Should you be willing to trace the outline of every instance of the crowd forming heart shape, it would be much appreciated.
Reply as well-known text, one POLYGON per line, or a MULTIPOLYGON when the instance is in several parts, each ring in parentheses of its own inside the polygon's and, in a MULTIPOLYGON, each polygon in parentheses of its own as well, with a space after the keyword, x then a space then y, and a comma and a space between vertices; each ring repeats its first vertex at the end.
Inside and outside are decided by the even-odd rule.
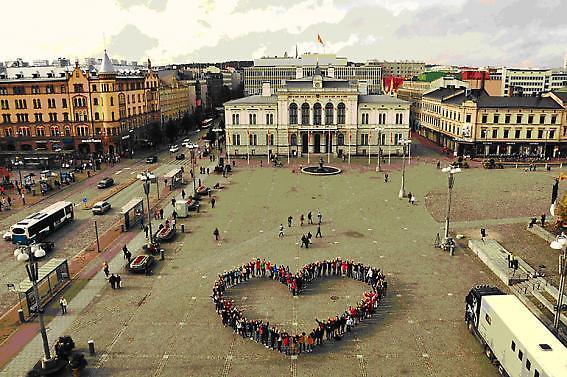
POLYGON ((328 341, 338 339, 366 318, 370 318, 387 291, 387 284, 384 274, 378 269, 348 260, 343 261, 338 257, 332 260, 317 261, 304 266, 295 274, 291 273, 288 266, 273 264, 269 261, 257 259, 220 274, 218 280, 214 284, 212 297, 217 313, 221 316, 223 325, 232 327, 235 333, 260 343, 266 347, 290 355, 296 355, 307 352, 312 352, 315 347, 322 344, 324 338, 328 341), (270 324, 266 321, 247 319, 239 308, 234 305, 234 301, 223 298, 227 288, 233 287, 252 278, 262 278, 276 280, 288 287, 293 296, 299 295, 312 280, 332 276, 342 276, 365 282, 371 287, 371 291, 366 291, 356 306, 351 306, 343 313, 323 321, 315 319, 318 325, 309 333, 291 334, 270 324))

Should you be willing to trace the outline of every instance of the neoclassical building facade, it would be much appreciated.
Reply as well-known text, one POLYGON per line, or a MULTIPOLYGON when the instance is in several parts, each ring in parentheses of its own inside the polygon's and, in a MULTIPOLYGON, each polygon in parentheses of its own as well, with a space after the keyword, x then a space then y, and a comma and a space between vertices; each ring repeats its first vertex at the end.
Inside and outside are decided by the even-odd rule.
POLYGON ((403 148, 399 141, 408 138, 410 103, 393 97, 382 95, 368 95, 364 82, 353 83, 349 81, 322 76, 320 70, 316 70, 314 76, 300 79, 289 80, 273 95, 269 83, 264 83, 261 94, 230 101, 224 104, 228 154, 237 156, 254 155, 303 156, 307 154, 331 154, 335 156, 360 156, 377 155, 380 149, 383 155, 390 154, 401 155, 403 148))

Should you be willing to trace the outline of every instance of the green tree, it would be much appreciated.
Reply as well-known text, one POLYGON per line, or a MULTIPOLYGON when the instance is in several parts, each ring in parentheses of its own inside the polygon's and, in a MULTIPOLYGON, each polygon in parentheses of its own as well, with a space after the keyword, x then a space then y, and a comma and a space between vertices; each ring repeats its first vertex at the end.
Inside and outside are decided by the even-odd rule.
POLYGON ((165 134, 168 139, 171 144, 176 137, 177 137, 178 133, 178 123, 172 120, 170 120, 166 123, 165 130, 165 134))
POLYGON ((567 193, 565 193, 561 199, 557 201, 557 202, 555 209, 555 216, 558 222, 567 222, 567 193))
POLYGON ((156 147, 161 143, 163 136, 161 128, 159 122, 152 122, 150 125, 149 130, 149 134, 148 138, 156 147))

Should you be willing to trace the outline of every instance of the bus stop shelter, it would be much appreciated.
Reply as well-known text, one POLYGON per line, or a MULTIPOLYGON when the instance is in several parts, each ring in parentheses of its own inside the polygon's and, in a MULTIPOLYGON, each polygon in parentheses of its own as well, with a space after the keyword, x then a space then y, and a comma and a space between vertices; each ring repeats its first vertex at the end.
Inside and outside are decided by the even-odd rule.
POLYGON ((130 200, 127 204, 123 206, 120 212, 122 214, 124 222, 123 224, 124 228, 124 231, 126 231, 137 224, 141 224, 144 214, 143 198, 135 198, 130 200))
MULTIPOLYGON (((53 258, 38 269, 38 280, 37 284, 40 303, 43 308, 49 301, 71 282, 70 277, 67 259, 63 259, 53 258)), ((34 293, 32 281, 26 278, 19 285, 17 289, 22 311, 23 309, 24 318, 29 318, 37 313, 38 304, 34 293)))
POLYGON ((182 184, 183 184, 183 180, 182 176, 183 170, 180 168, 175 168, 170 171, 166 174, 164 175, 164 179, 167 183, 169 186, 170 190, 171 190, 178 187, 182 184))

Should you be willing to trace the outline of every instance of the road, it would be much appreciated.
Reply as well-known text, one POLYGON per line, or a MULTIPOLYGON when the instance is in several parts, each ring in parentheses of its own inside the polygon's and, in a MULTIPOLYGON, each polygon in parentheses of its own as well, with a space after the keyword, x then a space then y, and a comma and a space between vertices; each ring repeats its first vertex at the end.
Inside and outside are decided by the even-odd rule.
MULTIPOLYGON (((161 177, 175 167, 184 166, 186 178, 190 169, 190 159, 180 160, 175 160, 175 155, 165 151, 158 154, 158 163, 152 164, 145 164, 145 158, 123 161, 119 164, 109 167, 92 177, 69 187, 53 195, 38 203, 20 210, 0 221, 2 233, 15 223, 31 213, 38 211, 58 201, 69 201, 75 203, 75 220, 48 237, 49 241, 55 242, 56 249, 40 261, 40 266, 53 258, 65 258, 69 260, 96 240, 94 224, 94 220, 97 220, 99 235, 103 234, 120 220, 120 208, 133 198, 140 197, 145 198, 143 187, 139 182, 132 182, 139 173, 149 170, 161 177), (81 200, 86 197, 90 203, 104 195, 104 190, 96 189, 96 183, 106 176, 115 178, 115 186, 127 185, 107 200, 112 206, 112 210, 101 216, 93 216, 90 210, 85 209, 81 200)), ((0 285, 6 287, 8 283, 18 284, 27 276, 22 262, 17 262, 13 255, 14 245, 9 241, 0 241, 0 285)), ((0 292, 0 317, 18 302, 17 293, 9 292, 5 289, 0 292)), ((155 185, 152 185, 150 197, 155 197, 155 185)), ((160 182, 160 192, 164 191, 163 177, 160 182)), ((205 132, 201 132, 198 135, 199 139, 205 132)), ((179 152, 189 155, 185 150, 179 152)))

